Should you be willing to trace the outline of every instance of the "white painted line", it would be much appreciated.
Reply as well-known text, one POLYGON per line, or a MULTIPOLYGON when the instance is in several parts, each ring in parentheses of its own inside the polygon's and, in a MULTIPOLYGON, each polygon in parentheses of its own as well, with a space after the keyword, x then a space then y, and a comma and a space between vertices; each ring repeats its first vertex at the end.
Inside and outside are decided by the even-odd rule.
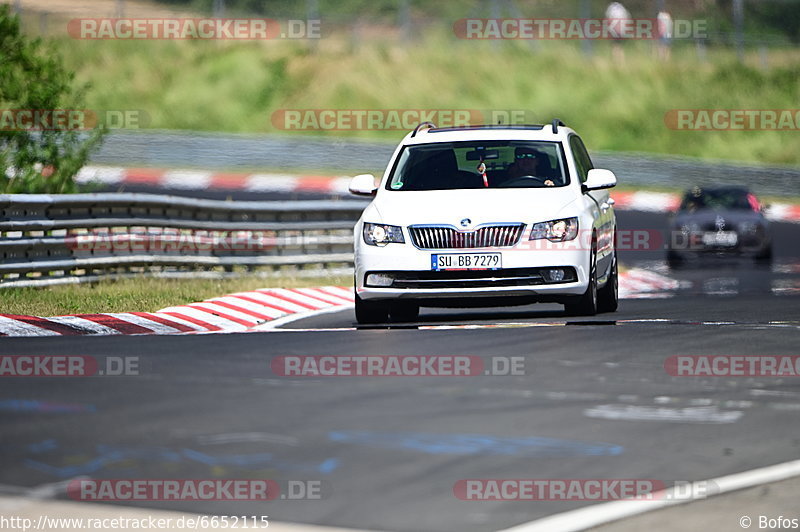
MULTIPOLYGON (((674 487, 654 494, 657 500, 647 501, 637 501, 623 500, 597 504, 582 508, 557 514, 502 530, 497 532, 577 532, 637 515, 676 505, 697 502, 705 499, 689 499, 674 492, 674 487)), ((689 493, 702 493, 708 485, 716 486, 719 490, 709 497, 715 497, 727 493, 752 487, 784 480, 800 475, 800 459, 693 483, 689 493)), ((686 493, 687 488, 683 485, 680 489, 681 493, 686 493)))
POLYGON ((251 432, 249 433, 228 433, 213 435, 202 435, 197 438, 200 445, 211 445, 237 443, 269 443, 293 446, 298 445, 298 439, 293 436, 284 435, 261 432, 251 432))
POLYGON ((703 424, 723 424, 734 423, 740 420, 743 415, 742 411, 735 410, 723 411, 714 406, 708 407, 697 407, 673 408, 658 406, 616 405, 612 404, 607 404, 585 409, 583 413, 586 417, 611 420, 668 422, 703 424))

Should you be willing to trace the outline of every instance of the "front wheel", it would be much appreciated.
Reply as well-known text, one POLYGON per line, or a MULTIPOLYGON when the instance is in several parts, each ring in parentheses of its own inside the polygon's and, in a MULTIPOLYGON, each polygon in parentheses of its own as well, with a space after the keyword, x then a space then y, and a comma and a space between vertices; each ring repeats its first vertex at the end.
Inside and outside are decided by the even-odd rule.
POLYGON ((757 264, 764 266, 771 265, 773 257, 773 252, 772 245, 767 246, 760 254, 756 256, 755 260, 757 264))
POLYGON ((616 250, 614 252, 612 269, 608 279, 604 287, 598 291, 598 312, 615 312, 618 308, 619 299, 618 294, 618 271, 616 250))
POLYGON ((389 307, 385 303, 366 301, 362 299, 356 293, 355 300, 355 309, 356 321, 360 324, 376 324, 388 321, 389 307))
POLYGON ((590 261, 590 268, 589 283, 586 292, 575 301, 565 304, 565 310, 567 315, 576 316, 592 316, 597 315, 598 307, 597 272, 595 243, 593 240, 592 245, 592 251, 590 261))
POLYGON ((390 304, 389 309, 389 314, 393 322, 413 322, 418 320, 420 309, 419 305, 408 302, 403 301, 390 304))

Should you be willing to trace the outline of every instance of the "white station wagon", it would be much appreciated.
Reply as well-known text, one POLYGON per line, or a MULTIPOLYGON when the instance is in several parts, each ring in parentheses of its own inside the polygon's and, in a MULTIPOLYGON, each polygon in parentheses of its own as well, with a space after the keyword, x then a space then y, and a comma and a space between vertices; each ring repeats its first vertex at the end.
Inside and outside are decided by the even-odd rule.
POLYGON ((617 183, 612 171, 595 169, 580 136, 556 119, 551 125, 505 126, 476 126, 438 129, 431 123, 421 124, 399 144, 379 184, 372 175, 355 176, 350 185, 350 193, 374 197, 355 226, 355 265, 356 319, 362 324, 417 320, 420 307, 461 307, 505 306, 544 302, 562 303, 569 315, 589 315, 617 310, 618 290, 614 203, 607 190, 617 183))

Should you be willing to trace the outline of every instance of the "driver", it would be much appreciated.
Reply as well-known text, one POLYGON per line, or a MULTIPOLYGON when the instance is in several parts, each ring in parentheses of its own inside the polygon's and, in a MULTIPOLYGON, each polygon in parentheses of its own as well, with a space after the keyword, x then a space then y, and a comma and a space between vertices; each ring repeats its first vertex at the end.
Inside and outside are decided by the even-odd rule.
MULTIPOLYGON (((517 147, 515 150, 515 162, 510 165, 508 169, 508 180, 519 178, 525 176, 530 176, 537 177, 542 158, 547 156, 532 148, 524 147, 517 147)), ((555 186, 555 183, 550 179, 543 180, 544 186, 555 186)))

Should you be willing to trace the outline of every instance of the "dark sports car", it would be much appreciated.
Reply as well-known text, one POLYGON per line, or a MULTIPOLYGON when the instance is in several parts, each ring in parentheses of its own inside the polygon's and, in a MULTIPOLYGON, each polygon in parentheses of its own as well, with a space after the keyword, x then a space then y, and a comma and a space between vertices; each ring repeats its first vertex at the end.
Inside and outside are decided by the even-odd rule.
POLYGON ((685 261, 710 256, 735 256, 752 257, 761 262, 769 262, 772 257, 772 242, 768 220, 764 217, 763 208, 756 197, 744 186, 715 186, 706 188, 694 187, 685 193, 678 210, 672 219, 667 258, 671 267, 678 267, 685 261))

